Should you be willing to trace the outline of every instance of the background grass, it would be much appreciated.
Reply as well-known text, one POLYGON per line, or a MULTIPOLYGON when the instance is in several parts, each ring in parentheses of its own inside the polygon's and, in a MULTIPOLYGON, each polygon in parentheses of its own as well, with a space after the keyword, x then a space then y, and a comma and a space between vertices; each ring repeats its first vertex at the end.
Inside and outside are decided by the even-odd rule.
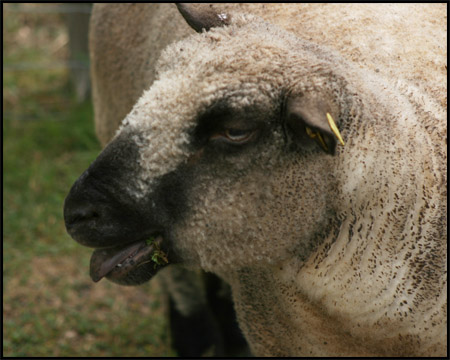
MULTIPOLYGON (((68 70, 61 67, 31 70, 9 70, 7 66, 3 79, 3 356, 11 357, 28 356, 154 356, 175 355, 168 345, 166 317, 160 290, 156 281, 137 287, 121 287, 104 280, 94 284, 89 277, 89 260, 92 250, 80 246, 68 236, 65 230, 62 213, 64 199, 74 181, 98 154, 101 148, 94 134, 92 104, 88 102, 77 104, 68 84, 68 70)), ((4 64, 30 63, 37 64, 49 64, 67 59, 67 33, 61 14, 10 12, 12 4, 3 4, 4 64)), ((29 5, 43 7, 48 4, 29 5)))

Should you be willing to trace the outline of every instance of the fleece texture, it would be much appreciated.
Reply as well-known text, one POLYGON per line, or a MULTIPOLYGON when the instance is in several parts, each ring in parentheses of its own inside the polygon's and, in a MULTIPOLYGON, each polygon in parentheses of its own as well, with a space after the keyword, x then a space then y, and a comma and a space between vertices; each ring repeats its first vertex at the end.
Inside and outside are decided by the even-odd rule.
POLYGON ((216 273, 231 285, 240 325, 254 354, 260 356, 442 356, 446 354, 446 228, 446 162, 446 6, 440 4, 244 4, 238 7, 216 4, 217 12, 230 17, 229 25, 189 36, 166 47, 156 65, 153 84, 145 90, 123 121, 117 134, 126 133, 139 148, 138 175, 125 188, 137 200, 149 196, 164 175, 188 167, 193 180, 188 187, 188 214, 171 229, 173 246, 187 265, 216 273), (335 120, 345 141, 345 146, 337 145, 334 157, 322 151, 319 146, 307 146, 286 133, 284 113, 286 100, 298 97, 320 101, 335 120), (229 127, 253 124, 262 130, 258 143, 230 156, 219 150, 211 139, 204 147, 194 146, 193 139, 200 120, 219 121, 221 108, 226 109, 223 121, 229 127))

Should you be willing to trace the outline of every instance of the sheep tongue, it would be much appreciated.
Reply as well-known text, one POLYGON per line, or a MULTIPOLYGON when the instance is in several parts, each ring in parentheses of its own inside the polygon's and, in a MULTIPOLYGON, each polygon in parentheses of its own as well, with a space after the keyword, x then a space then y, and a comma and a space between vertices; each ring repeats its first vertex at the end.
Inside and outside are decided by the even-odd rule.
POLYGON ((137 252, 142 248, 146 246, 146 241, 142 241, 123 247, 118 247, 107 249, 98 249, 93 252, 90 262, 90 274, 91 278, 94 282, 98 282, 100 280, 110 272, 114 267, 122 262, 130 256, 131 256, 137 252))

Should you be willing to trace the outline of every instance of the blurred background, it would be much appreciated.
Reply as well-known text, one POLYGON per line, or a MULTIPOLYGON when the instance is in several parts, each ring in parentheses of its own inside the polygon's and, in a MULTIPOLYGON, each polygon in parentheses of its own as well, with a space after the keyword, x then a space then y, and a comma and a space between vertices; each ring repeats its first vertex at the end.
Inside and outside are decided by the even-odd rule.
POLYGON ((89 276, 89 261, 92 250, 83 247, 71 239, 65 230, 62 213, 64 199, 74 181, 98 155, 100 146, 95 136, 89 82, 89 62, 87 44, 88 24, 91 8, 89 3, 43 4, 2 3, 3 18, 3 356, 13 357, 32 356, 125 356, 175 356, 169 346, 168 331, 161 292, 156 281, 137 287, 121 287, 104 280, 94 285, 89 276))

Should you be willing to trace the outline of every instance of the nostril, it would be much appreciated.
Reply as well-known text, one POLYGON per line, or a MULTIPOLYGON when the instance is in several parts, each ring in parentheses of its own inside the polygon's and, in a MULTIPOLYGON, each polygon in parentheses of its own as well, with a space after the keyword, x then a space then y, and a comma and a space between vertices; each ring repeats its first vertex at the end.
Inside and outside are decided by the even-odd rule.
POLYGON ((86 220, 90 220, 94 218, 98 218, 99 216, 99 214, 97 212, 93 211, 88 211, 86 212, 80 212, 73 215, 72 222, 77 222, 86 220))
POLYGON ((100 214, 98 210, 91 204, 85 203, 87 204, 79 204, 75 206, 70 206, 65 208, 65 221, 67 225, 74 225, 82 222, 91 221, 95 219, 100 218, 100 214))

